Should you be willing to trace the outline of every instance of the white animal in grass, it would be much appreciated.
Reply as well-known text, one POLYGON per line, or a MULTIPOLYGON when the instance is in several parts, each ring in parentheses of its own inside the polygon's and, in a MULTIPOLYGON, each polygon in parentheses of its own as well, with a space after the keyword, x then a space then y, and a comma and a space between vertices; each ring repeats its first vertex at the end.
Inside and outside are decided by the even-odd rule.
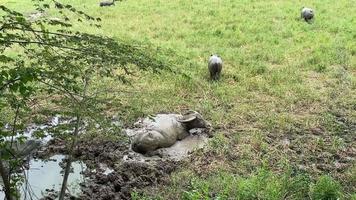
POLYGON ((208 67, 210 74, 210 78, 213 80, 217 80, 221 77, 220 76, 222 69, 223 65, 223 61, 222 61, 221 57, 215 54, 212 54, 209 59, 208 63, 208 67))

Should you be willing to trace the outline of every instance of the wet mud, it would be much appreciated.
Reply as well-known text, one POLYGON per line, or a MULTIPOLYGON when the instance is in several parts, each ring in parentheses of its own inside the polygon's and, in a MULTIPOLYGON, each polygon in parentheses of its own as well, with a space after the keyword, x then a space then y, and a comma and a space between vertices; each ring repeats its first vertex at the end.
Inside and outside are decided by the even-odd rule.
MULTIPOLYGON (((169 159, 152 159, 152 157, 147 157, 143 160, 133 159, 124 159, 134 154, 130 148, 129 143, 120 141, 95 140, 80 141, 77 148, 74 153, 75 159, 83 161, 87 168, 82 172, 86 179, 80 185, 82 193, 76 196, 68 194, 67 199, 96 199, 100 200, 119 199, 131 199, 131 192, 136 189, 140 189, 149 186, 165 183, 168 179, 169 174, 175 170, 179 165, 180 161, 169 159)), ((68 154, 64 140, 54 139, 49 142, 43 149, 36 154, 36 156, 42 158, 52 154, 68 154)), ((58 195, 54 192, 43 199, 55 199, 58 195)))
MULTIPOLYGON (((184 159, 188 157, 194 150, 204 147, 207 143, 209 135, 207 129, 201 128, 195 128, 190 130, 188 136, 179 140, 172 146, 165 148, 160 148, 154 151, 144 155, 133 151, 131 147, 131 142, 135 132, 128 129, 124 132, 129 140, 116 140, 100 138, 87 138, 79 141, 76 146, 73 153, 74 159, 72 165, 73 170, 68 179, 81 177, 79 181, 69 186, 65 199, 131 199, 132 192, 149 186, 151 187, 157 184, 165 184, 169 179, 169 175, 180 166, 184 159), (81 163, 82 168, 78 167, 78 163, 81 163)), ((70 125, 74 119, 64 119, 59 116, 55 116, 45 124, 41 125, 31 124, 22 134, 30 140, 41 141, 41 145, 35 151, 28 155, 28 170, 35 169, 35 176, 43 175, 45 177, 49 170, 53 176, 48 182, 34 179, 34 183, 29 183, 29 187, 37 187, 30 192, 35 195, 36 199, 58 199, 58 193, 66 164, 67 158, 64 156, 69 154, 67 145, 65 140, 57 137, 51 137, 51 130, 64 125, 70 125), (45 133, 41 140, 36 139, 35 134, 39 131, 45 133)))

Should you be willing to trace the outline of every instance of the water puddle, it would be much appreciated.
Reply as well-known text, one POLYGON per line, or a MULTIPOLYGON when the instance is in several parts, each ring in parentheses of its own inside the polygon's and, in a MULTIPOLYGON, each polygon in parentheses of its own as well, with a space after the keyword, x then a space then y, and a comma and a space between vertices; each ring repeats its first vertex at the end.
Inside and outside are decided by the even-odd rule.
MULTIPOLYGON (((200 128, 196 127, 189 130, 189 135, 181 140, 177 140, 172 146, 165 148, 160 148, 152 152, 149 152, 149 155, 144 155, 131 151, 123 157, 123 161, 136 161, 143 162, 155 160, 169 159, 178 161, 183 159, 189 155, 192 152, 197 149, 203 148, 207 144, 208 140, 208 135, 206 134, 207 128, 200 128)), ((182 126, 177 125, 175 121, 182 118, 183 116, 175 114, 158 114, 154 117, 148 117, 139 119, 135 124, 134 122, 134 128, 130 129, 125 129, 125 132, 132 140, 137 134, 141 134, 147 132, 147 130, 151 130, 158 129, 165 132, 165 134, 170 134, 181 133, 182 126)), ((157 139, 161 139, 158 136, 157 139)))
MULTIPOLYGON (((37 136, 40 131, 41 134, 39 135, 41 135, 40 139, 42 143, 46 143, 52 139, 52 135, 51 130, 52 130, 57 127, 65 125, 69 125, 73 123, 75 119, 76 118, 67 119, 63 118, 59 115, 56 115, 47 122, 43 124, 29 124, 23 131, 19 132, 14 136, 5 137, 5 140, 9 140, 8 141, 22 137, 26 137, 24 138, 29 139, 37 140, 38 138, 37 136)), ((9 130, 11 125, 7 124, 4 126, 5 130, 9 130)), ((61 132, 68 132, 68 133, 72 132, 72 128, 71 130, 66 130, 61 132)))
MULTIPOLYGON (((65 118, 59 115, 57 115, 42 124, 30 124, 23 130, 12 137, 6 137, 5 140, 10 141, 17 138, 26 138, 25 143, 14 143, 14 148, 24 160, 27 160, 25 166, 29 167, 20 172, 25 178, 26 182, 20 184, 17 188, 21 196, 20 199, 26 200, 39 199, 50 193, 59 192, 63 178, 63 159, 65 159, 65 155, 56 155, 44 160, 32 158, 32 152, 34 152, 41 148, 41 146, 45 144, 52 139, 53 131, 58 128, 61 133, 72 132, 73 130, 72 124, 74 123, 76 118, 65 118), (62 130, 63 125, 70 128, 62 130), (38 132, 42 136, 38 140, 38 132)), ((68 179, 68 188, 67 192, 72 196, 78 196, 81 192, 80 184, 85 181, 84 175, 80 173, 87 169, 87 167, 82 161, 77 161, 72 163, 72 169, 68 179)), ((115 171, 104 164, 100 164, 99 172, 107 175, 115 171)), ((5 197, 2 186, 2 180, 0 176, 0 200, 4 199, 5 197)), ((113 119, 112 125, 119 125, 117 120, 113 119)), ((8 124, 3 127, 6 130, 10 130, 10 125, 8 124)), ((84 121, 83 130, 88 125, 84 121)))
POLYGON ((157 150, 159 154, 163 155, 175 160, 180 160, 187 156, 195 150, 203 148, 207 143, 208 142, 208 138, 206 136, 202 135, 190 135, 188 136, 182 140, 178 141, 172 146, 168 148, 162 148, 157 150))
MULTIPOLYGON (((61 185, 63 178, 63 170, 60 164, 65 157, 64 155, 55 155, 46 160, 38 160, 34 159, 29 161, 29 169, 26 169, 23 173, 25 176, 27 181, 23 183, 18 187, 20 191, 21 197, 20 199, 26 200, 29 199, 38 199, 45 196, 48 190, 51 191, 60 191, 61 185)), ((68 178, 68 190, 71 195, 76 196, 80 194, 80 183, 85 181, 84 176, 80 173, 87 168, 83 162, 77 161, 72 163, 72 169, 70 174, 68 178)), ((4 199, 4 192, 0 190, 0 199, 4 199)))

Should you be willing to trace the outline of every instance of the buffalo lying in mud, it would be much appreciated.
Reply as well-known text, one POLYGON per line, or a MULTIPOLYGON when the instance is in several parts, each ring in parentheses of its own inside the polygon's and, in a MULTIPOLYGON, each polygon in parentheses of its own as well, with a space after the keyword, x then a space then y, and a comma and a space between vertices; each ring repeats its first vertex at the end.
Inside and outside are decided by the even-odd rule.
POLYGON ((151 152, 157 149, 169 147, 176 143, 177 140, 182 140, 190 134, 189 130, 196 128, 204 128, 208 129, 212 126, 206 121, 203 118, 198 112, 190 111, 184 115, 174 114, 159 114, 154 117, 144 119, 136 124, 137 128, 133 130, 134 134, 133 139, 131 145, 132 149, 136 152, 145 154, 146 153, 151 152))

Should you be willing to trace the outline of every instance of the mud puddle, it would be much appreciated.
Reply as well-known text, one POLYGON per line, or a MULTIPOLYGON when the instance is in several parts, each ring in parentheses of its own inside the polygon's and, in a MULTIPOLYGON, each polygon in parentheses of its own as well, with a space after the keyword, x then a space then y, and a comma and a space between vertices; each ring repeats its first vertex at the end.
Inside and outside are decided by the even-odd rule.
MULTIPOLYGON (((47 195, 51 191, 60 191, 61 185, 63 178, 63 171, 62 167, 64 163, 65 155, 54 155, 49 158, 44 160, 40 159, 34 159, 30 160, 28 164, 29 168, 24 170, 23 173, 25 177, 25 181, 18 187, 20 195, 22 196, 19 198, 25 200, 30 199, 38 199, 42 198, 47 195)), ((82 172, 87 168, 85 164, 81 161, 77 161, 72 163, 72 169, 70 175, 68 179, 68 190, 71 196, 76 196, 80 195, 81 191, 80 187, 80 183, 85 182, 85 178, 82 172)), ((0 199, 4 199, 4 193, 0 191, 0 199)))
MULTIPOLYGON (((45 144, 46 143, 52 139, 53 139, 52 135, 52 131, 56 128, 60 126, 70 125, 70 124, 74 122, 75 118, 66 119, 59 115, 56 115, 46 122, 42 124, 37 124, 33 123, 28 125, 25 129, 19 132, 13 137, 9 136, 10 137, 5 137, 5 140, 9 140, 16 139, 21 137, 25 137, 28 140, 41 140, 41 142, 45 144)), ((6 124, 4 128, 5 130, 9 130, 11 125, 7 124, 6 124)), ((73 130, 69 130, 65 132, 70 132, 73 130)))
POLYGON ((130 162, 150 162, 160 160, 167 160, 178 161, 182 160, 187 157, 194 151, 198 149, 204 148, 208 142, 208 137, 205 135, 190 135, 185 138, 181 140, 176 142, 175 144, 170 147, 166 148, 161 148, 153 152, 148 155, 143 155, 130 150, 127 155, 124 155, 123 160, 123 161, 130 162))
MULTIPOLYGON (((80 184, 82 193, 77 197, 80 199, 94 199, 98 200, 105 199, 131 199, 131 192, 136 189, 154 185, 157 184, 162 184, 169 180, 166 178, 180 165, 178 161, 175 161, 160 159, 153 161, 152 160, 145 162, 132 161, 128 162, 122 158, 131 153, 129 141, 117 140, 116 141, 94 138, 92 139, 78 142, 78 147, 74 152, 75 159, 83 161, 86 165, 87 169, 84 171, 85 181, 80 184)), ((56 153, 60 153, 67 154, 64 140, 54 139, 47 144, 46 149, 37 156, 46 155, 56 153)))
MULTIPOLYGON (((117 199, 131 199, 131 192, 138 189, 159 184, 166 184, 169 180, 169 174, 178 168, 186 157, 196 149, 203 148, 206 144, 208 140, 208 136, 201 130, 191 130, 191 135, 177 142, 172 147, 159 149, 154 152, 155 155, 142 155, 131 150, 129 140, 110 140, 95 138, 79 141, 77 147, 73 153, 75 160, 81 160, 72 164, 73 172, 69 175, 70 187, 69 194, 66 199, 117 199)), ((62 179, 63 161, 64 155, 68 154, 65 141, 51 136, 51 128, 55 128, 61 125, 66 124, 70 125, 73 121, 73 119, 66 120, 57 115, 45 124, 41 125, 34 124, 28 127, 23 135, 29 138, 33 138, 37 131, 42 131, 46 136, 43 140, 43 146, 33 155, 37 158, 45 158, 49 155, 56 155, 44 162, 47 159, 39 160, 30 160, 29 169, 24 172, 30 181, 25 184, 21 185, 21 195, 35 199, 39 199, 48 195, 53 199, 57 198, 56 194, 60 188, 62 179)))
MULTIPOLYGON (((131 146, 129 154, 122 159, 125 161, 134 161, 144 162, 156 160, 170 160, 179 161, 189 156, 189 154, 195 150, 203 148, 206 146, 209 137, 212 136, 209 128, 210 124, 201 117, 199 113, 194 118, 189 115, 184 116, 177 114, 158 114, 155 116, 150 116, 145 118, 141 118, 136 122, 134 123, 132 128, 128 128, 123 131, 129 137, 132 142, 137 142, 137 136, 145 136, 139 138, 146 138, 141 146, 144 149, 150 149, 146 147, 150 144, 155 147, 169 146, 166 144, 172 144, 172 146, 164 148, 159 148, 153 152, 151 148, 145 155, 135 152, 144 152, 146 151, 139 150, 133 151, 131 146), (183 121, 184 117, 192 118, 192 120, 187 122, 183 121), (153 136, 147 138, 145 134, 150 132, 153 136), (172 142, 173 138, 184 138, 182 139, 176 139, 174 144, 172 142), (192 121, 192 124, 184 124, 192 121), (189 131, 188 136, 184 135, 189 131), (152 129, 156 132, 151 133, 152 129), (194 119, 198 119, 193 122, 194 119)), ((197 112, 193 112, 194 115, 197 112)))

